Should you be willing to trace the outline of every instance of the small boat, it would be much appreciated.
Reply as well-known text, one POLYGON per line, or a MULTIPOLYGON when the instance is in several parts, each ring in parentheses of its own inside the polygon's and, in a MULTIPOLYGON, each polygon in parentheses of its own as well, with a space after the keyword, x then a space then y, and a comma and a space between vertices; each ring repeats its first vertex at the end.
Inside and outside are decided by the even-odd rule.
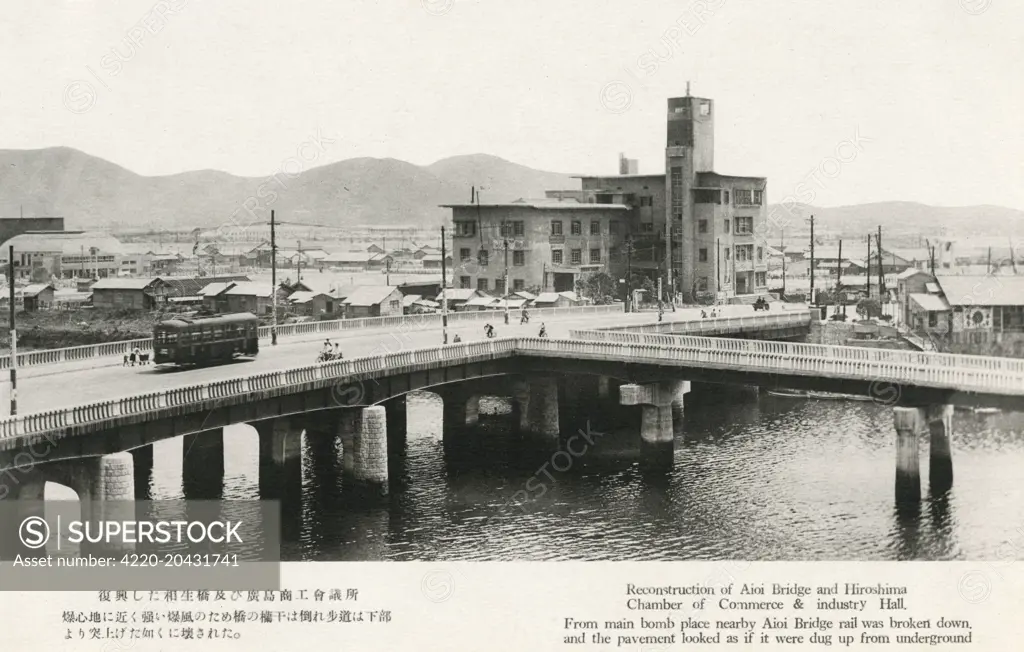
POLYGON ((872 401, 871 397, 859 395, 828 392, 805 390, 780 389, 778 390, 767 390, 768 395, 783 397, 828 400, 872 401))

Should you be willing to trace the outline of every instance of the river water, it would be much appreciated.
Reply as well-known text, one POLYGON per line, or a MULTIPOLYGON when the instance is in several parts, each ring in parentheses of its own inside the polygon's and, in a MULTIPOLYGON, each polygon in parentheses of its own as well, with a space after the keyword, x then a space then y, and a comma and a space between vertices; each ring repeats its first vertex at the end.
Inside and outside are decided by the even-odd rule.
MULTIPOLYGON (((284 498, 285 539, 281 548, 285 560, 686 560, 693 559, 806 560, 1005 559, 1018 556, 1024 541, 1024 414, 979 415, 957 412, 954 418, 954 487, 944 498, 927 495, 927 437, 921 443, 923 501, 919 514, 900 514, 894 504, 895 437, 891 409, 872 403, 732 395, 704 389, 687 396, 682 432, 677 434, 672 470, 652 473, 638 463, 637 427, 591 423, 590 445, 574 444, 577 456, 553 456, 551 449, 521 440, 502 416, 482 416, 480 425, 440 441, 441 405, 430 397, 409 401, 416 411, 404 447, 391 453, 389 496, 372 498, 344 484, 338 455, 316 453, 305 440, 301 474, 284 498)), ((241 425, 226 430, 224 481, 214 478, 207 498, 254 499, 259 496, 258 440, 252 427, 241 425)), ((152 499, 183 498, 181 439, 158 443, 149 491, 152 499)))

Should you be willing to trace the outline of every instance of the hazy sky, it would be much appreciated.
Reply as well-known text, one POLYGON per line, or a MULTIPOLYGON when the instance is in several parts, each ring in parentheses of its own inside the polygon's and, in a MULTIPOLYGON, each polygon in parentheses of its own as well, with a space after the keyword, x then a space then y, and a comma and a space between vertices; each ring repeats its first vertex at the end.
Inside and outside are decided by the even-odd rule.
POLYGON ((614 173, 619 150, 639 159, 641 173, 663 170, 665 98, 684 94, 689 79, 694 94, 716 100, 716 171, 768 177, 769 201, 781 201, 820 165, 811 200, 823 206, 898 199, 944 205, 995 204, 1024 208, 1024 43, 1024 3, 1011 0, 906 0, 887 2, 815 0, 379 0, 159 0, 46 0, 6 3, 0 29, 0 149, 69 145, 147 175, 211 168, 253 177, 270 174, 316 133, 336 140, 317 155, 316 165, 359 156, 392 157, 423 165, 451 155, 484 152, 537 168, 572 173, 614 173), (843 144, 859 135, 859 150, 843 144), (846 163, 829 162, 838 150, 846 163))

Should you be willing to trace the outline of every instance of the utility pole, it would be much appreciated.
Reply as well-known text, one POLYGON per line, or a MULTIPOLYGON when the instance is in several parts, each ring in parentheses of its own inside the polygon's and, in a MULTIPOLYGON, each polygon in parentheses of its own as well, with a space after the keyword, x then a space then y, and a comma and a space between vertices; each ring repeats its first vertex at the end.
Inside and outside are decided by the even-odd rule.
POLYGON ((871 281, 871 234, 868 234, 867 239, 867 245, 866 278, 867 298, 871 299, 871 291, 870 287, 871 281))
POLYGON ((503 291, 504 295, 503 299, 504 303, 504 322, 507 326, 510 322, 508 303, 508 297, 510 292, 509 287, 509 263, 508 259, 509 249, 509 240, 508 235, 509 223, 503 220, 501 224, 501 229, 503 238, 504 256, 504 270, 503 291))
POLYGON ((441 266, 442 274, 441 293, 443 341, 443 345, 448 343, 448 332, 447 328, 448 324, 447 296, 446 265, 446 239, 445 228, 442 224, 441 229, 441 247, 442 257, 441 266))
POLYGON ((721 289, 721 253, 720 238, 716 238, 716 286, 715 290, 716 296, 716 304, 717 302, 717 296, 721 289))
MULTIPOLYGON (((839 242, 839 246, 837 268, 836 297, 836 301, 841 303, 844 317, 846 313, 845 303, 842 299, 842 287, 841 283, 842 267, 842 263, 843 259, 842 254, 842 241, 840 238, 839 242)), ((836 314, 839 313, 837 302, 837 307, 836 314)))
POLYGON ((626 312, 632 312, 632 298, 631 275, 631 263, 633 246, 631 234, 627 234, 626 241, 627 270, 626 277, 626 312))
POLYGON ((297 283, 301 282, 302 256, 302 252, 301 241, 297 241, 297 283))
POLYGON ((883 266, 883 252, 881 236, 882 234, 882 228, 879 224, 877 232, 876 241, 879 264, 878 274, 879 278, 879 297, 881 301, 884 298, 886 294, 885 280, 883 266))
MULTIPOLYGON (((992 275, 991 252, 991 247, 988 248, 987 269, 987 275, 992 275)), ((934 259, 934 253, 933 256, 934 259)), ((934 262, 933 265, 934 268, 934 262)), ((933 273, 934 275, 934 270, 933 273)))
POLYGON ((810 215, 810 261, 809 265, 810 281, 810 304, 816 306, 814 286, 815 286, 814 279, 815 266, 814 255, 815 238, 814 235, 814 216, 810 215))
POLYGON ((13 416, 17 414, 17 385, 16 381, 17 371, 17 336, 15 318, 15 284, 14 261, 14 248, 12 244, 9 248, 9 315, 10 337, 10 381, 11 385, 10 404, 10 415, 13 416))
POLYGON ((277 294, 276 271, 276 240, 275 217, 275 211, 271 210, 270 234, 271 236, 271 257, 272 279, 272 314, 271 337, 271 345, 277 345, 277 294))
MULTIPOLYGON (((785 300, 786 290, 786 262, 785 255, 783 255, 782 268, 782 299, 785 300)), ((784 237, 784 227, 779 230, 781 231, 780 238, 781 238, 780 247, 784 252, 785 248, 784 237)))
POLYGON ((390 256, 385 258, 386 266, 386 286, 390 287, 390 274, 391 260, 390 256))

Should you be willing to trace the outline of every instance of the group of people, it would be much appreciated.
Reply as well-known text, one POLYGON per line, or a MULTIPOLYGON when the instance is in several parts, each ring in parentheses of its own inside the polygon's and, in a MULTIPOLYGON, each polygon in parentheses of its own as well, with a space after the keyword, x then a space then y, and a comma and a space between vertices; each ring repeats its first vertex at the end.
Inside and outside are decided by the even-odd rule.
POLYGON ((135 366, 137 362, 141 365, 149 364, 149 360, 150 356, 149 353, 143 353, 139 347, 136 347, 128 353, 124 354, 123 361, 123 366, 135 366))
MULTIPOLYGON (((496 332, 492 324, 487 323, 484 327, 484 330, 486 337, 491 338, 495 337, 496 332)), ((546 325, 542 322, 538 336, 539 337, 544 338, 548 336, 546 325)), ((524 312, 524 318, 525 322, 521 320, 521 324, 528 323, 529 319, 528 313, 524 312)), ((456 341, 461 341, 456 334, 456 341)))
POLYGON ((326 339, 322 350, 318 357, 318 362, 324 362, 328 361, 339 360, 343 358, 339 343, 335 342, 332 346, 330 339, 326 339))
MULTIPOLYGON (((718 314, 717 310, 713 308, 710 313, 710 319, 711 318, 715 318, 719 315, 718 314)), ((709 316, 709 315, 706 310, 701 309, 701 317, 704 318, 708 318, 709 316)))

